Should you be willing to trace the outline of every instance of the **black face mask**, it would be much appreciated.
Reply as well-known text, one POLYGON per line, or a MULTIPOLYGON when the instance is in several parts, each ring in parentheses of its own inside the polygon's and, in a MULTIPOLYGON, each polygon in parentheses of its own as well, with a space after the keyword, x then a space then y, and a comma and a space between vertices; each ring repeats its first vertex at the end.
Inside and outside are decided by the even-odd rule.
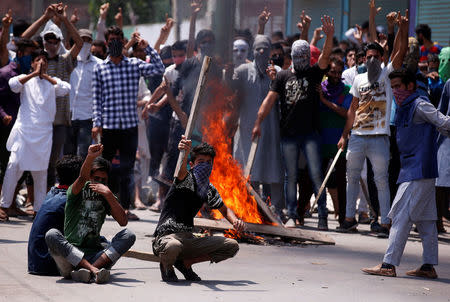
POLYGON ((105 56, 100 53, 96 52, 92 52, 92 55, 103 60, 105 59, 105 56))
POLYGON ((110 56, 115 57, 119 57, 122 55, 123 47, 123 43, 122 41, 117 39, 113 39, 108 45, 108 49, 110 56))
POLYGON ((284 64, 284 55, 278 54, 276 54, 272 56, 270 60, 273 61, 274 64, 280 67, 282 67, 284 64))

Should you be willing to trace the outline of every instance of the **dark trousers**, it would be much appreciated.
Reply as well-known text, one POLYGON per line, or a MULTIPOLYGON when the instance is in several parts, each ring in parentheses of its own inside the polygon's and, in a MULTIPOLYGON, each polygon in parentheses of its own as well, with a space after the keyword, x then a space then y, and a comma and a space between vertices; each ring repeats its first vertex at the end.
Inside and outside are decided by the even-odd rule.
POLYGON ((391 206, 397 192, 398 186, 397 181, 400 170, 400 156, 396 140, 396 129, 394 126, 390 126, 391 131, 390 142, 390 152, 391 156, 388 169, 389 175, 389 183, 391 198, 391 206))
POLYGON ((48 169, 47 174, 47 188, 54 186, 56 182, 56 165, 57 161, 61 158, 61 156, 66 139, 67 132, 68 126, 62 125, 54 125, 53 128, 52 145, 48 169))
POLYGON ((120 203, 125 210, 129 209, 131 201, 134 200, 134 175, 133 170, 136 156, 138 139, 138 131, 136 127, 125 129, 103 129, 102 138, 102 143, 104 147, 103 157, 111 162, 117 151, 119 151, 120 165, 120 203))
POLYGON ((167 158, 166 165, 165 165, 162 176, 166 179, 171 181, 173 178, 179 154, 178 145, 182 135, 184 134, 184 130, 179 120, 172 120, 171 124, 169 142, 168 141, 167 158))
POLYGON ((168 141, 169 140, 170 120, 160 119, 150 116, 148 120, 147 135, 149 144, 150 156, 150 161, 149 176, 155 177, 159 174, 159 170, 163 156, 167 149, 168 141))
POLYGON ((67 134, 66 141, 64 147, 64 155, 78 155, 84 158, 87 156, 89 146, 92 142, 91 129, 92 131, 92 120, 73 120, 71 126, 67 130, 67 134))

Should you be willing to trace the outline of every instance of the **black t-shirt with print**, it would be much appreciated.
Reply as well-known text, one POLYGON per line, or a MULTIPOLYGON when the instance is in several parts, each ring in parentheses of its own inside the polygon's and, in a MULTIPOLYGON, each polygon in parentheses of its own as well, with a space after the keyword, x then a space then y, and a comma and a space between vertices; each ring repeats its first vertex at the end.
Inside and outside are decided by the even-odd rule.
POLYGON ((280 71, 271 85, 270 90, 279 93, 280 113, 280 129, 282 137, 288 137, 309 134, 318 129, 319 121, 319 96, 316 88, 321 82, 328 69, 323 70, 316 64, 301 73, 293 73, 291 69, 280 71))
POLYGON ((224 205, 223 201, 215 187, 211 183, 206 198, 201 198, 197 192, 197 185, 192 173, 193 172, 189 172, 185 179, 181 181, 175 179, 174 183, 167 194, 157 227, 155 231, 155 237, 181 232, 188 232, 192 231, 193 226, 193 219, 196 215, 205 201, 211 209, 218 209, 224 205))

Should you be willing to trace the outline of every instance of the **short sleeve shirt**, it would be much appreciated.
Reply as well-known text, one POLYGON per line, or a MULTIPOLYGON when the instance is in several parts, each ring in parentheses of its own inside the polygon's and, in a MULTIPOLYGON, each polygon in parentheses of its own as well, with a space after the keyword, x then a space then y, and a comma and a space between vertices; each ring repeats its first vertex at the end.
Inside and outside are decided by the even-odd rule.
POLYGON ((371 84, 368 80, 368 72, 356 76, 350 92, 353 96, 359 98, 359 106, 357 110, 352 130, 352 134, 361 135, 390 135, 390 118, 393 95, 388 75, 394 70, 391 62, 389 65, 383 68, 377 81, 371 84))
POLYGON ((271 84, 270 90, 278 93, 279 97, 280 111, 280 129, 282 137, 310 134, 318 129, 319 113, 319 97, 315 87, 320 83, 328 69, 322 70, 317 63, 305 71, 300 73, 294 73, 291 69, 280 71, 277 75, 276 79, 271 84))
POLYGON ((167 194, 158 224, 155 232, 155 236, 161 236, 179 232, 188 232, 192 231, 193 226, 193 219, 205 202, 208 206, 213 209, 220 209, 224 204, 220 195, 215 187, 210 183, 206 198, 201 198, 197 192, 197 185, 193 175, 190 171, 183 181, 175 179, 174 183, 167 194))
POLYGON ((90 182, 87 181, 80 193, 76 195, 72 193, 72 186, 70 186, 67 192, 67 200, 65 208, 64 235, 68 241, 85 253, 93 253, 102 249, 100 242, 100 231, 105 220, 106 214, 110 215, 110 206, 103 196, 91 190, 89 187, 90 182))

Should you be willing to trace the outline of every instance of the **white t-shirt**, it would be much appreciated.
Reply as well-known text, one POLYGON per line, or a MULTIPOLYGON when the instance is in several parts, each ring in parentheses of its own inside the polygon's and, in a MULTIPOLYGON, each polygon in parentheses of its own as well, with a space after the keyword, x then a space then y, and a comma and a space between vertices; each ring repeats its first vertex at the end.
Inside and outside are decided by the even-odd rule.
POLYGON ((392 62, 388 66, 383 68, 377 81, 371 85, 368 80, 368 73, 359 74, 355 78, 350 93, 359 99, 359 106, 357 110, 352 130, 352 134, 361 135, 390 135, 390 118, 393 95, 390 83, 389 75, 393 70, 392 62))
POLYGON ((343 83, 346 85, 352 86, 356 75, 358 75, 356 65, 352 67, 347 69, 342 73, 343 83))

